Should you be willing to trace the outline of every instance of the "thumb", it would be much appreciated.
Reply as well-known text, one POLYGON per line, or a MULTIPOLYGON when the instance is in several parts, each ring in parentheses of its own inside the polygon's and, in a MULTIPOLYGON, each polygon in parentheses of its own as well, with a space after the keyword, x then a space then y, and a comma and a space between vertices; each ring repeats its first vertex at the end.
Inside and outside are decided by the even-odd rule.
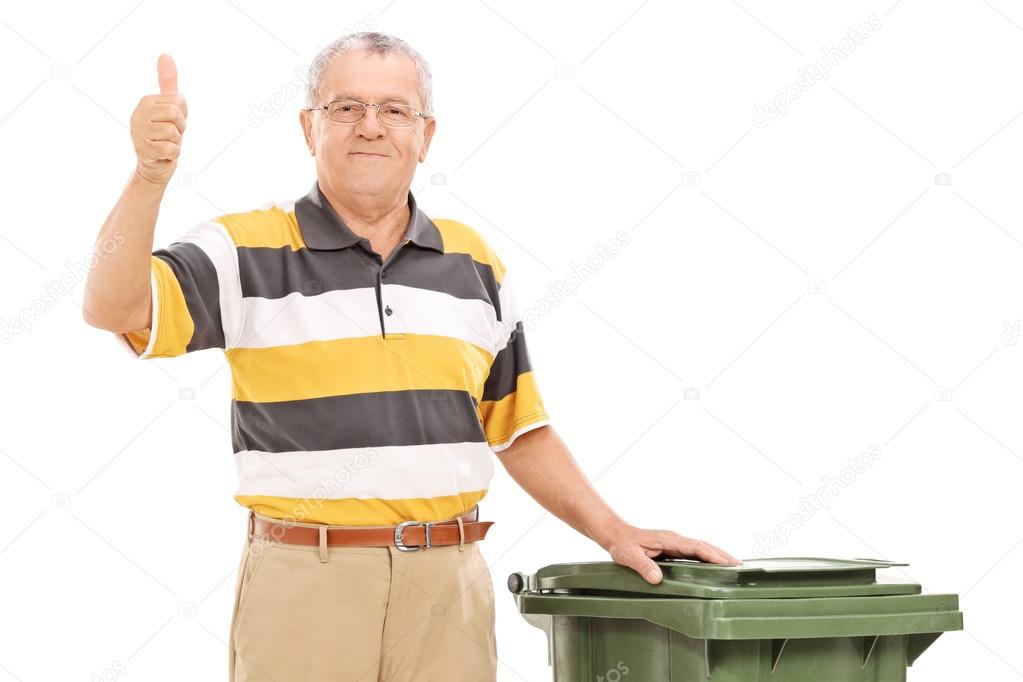
POLYGON ((178 93, 177 84, 177 71, 175 63, 172 57, 167 54, 161 54, 158 60, 158 79, 161 94, 174 93, 178 93))

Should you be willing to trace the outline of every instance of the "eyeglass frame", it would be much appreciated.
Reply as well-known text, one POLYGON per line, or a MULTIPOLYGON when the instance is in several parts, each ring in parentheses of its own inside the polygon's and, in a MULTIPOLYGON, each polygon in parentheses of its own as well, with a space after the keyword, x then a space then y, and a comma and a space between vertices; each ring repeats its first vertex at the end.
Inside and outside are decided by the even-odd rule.
MULTIPOLYGON (((384 122, 380 117, 380 110, 383 105, 375 103, 365 103, 358 100, 349 98, 332 100, 326 104, 320 106, 302 109, 303 111, 310 112, 322 110, 326 111, 329 119, 335 123, 341 123, 345 125, 355 125, 365 118, 367 111, 371 108, 376 108, 377 112, 377 120, 382 124, 389 127, 405 128, 415 124, 415 120, 406 125, 394 125, 384 122), (345 122, 337 121, 329 116, 329 106, 339 102, 349 102, 363 106, 362 113, 359 119, 351 122, 345 122)), ((424 120, 433 118, 433 116, 420 111, 413 106, 389 99, 384 105, 391 104, 406 108, 412 110, 413 116, 424 120)))

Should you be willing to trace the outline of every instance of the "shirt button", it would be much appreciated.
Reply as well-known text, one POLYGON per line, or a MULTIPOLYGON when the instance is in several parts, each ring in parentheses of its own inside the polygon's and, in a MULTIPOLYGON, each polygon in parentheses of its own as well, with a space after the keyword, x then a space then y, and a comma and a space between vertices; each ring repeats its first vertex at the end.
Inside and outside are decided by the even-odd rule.
POLYGON ((389 316, 392 315, 393 312, 390 306, 389 305, 385 307, 385 314, 389 316))
POLYGON ((386 278, 386 272, 381 271, 381 278, 386 278))

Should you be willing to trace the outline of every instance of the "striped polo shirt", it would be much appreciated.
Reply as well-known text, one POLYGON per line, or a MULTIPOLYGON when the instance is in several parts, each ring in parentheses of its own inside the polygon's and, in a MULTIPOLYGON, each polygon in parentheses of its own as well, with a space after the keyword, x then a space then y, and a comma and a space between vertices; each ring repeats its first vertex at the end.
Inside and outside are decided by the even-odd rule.
POLYGON ((224 215, 197 225, 151 256, 152 328, 118 335, 136 358, 166 358, 210 348, 223 349, 232 372, 231 435, 239 482, 234 499, 265 516, 343 525, 392 525, 402 522, 447 519, 469 510, 485 496, 494 471, 494 456, 524 432, 550 423, 529 360, 514 282, 496 253, 474 229, 456 220, 429 219, 409 191, 410 220, 403 240, 384 260, 339 217, 316 184, 304 198, 247 212, 224 215))

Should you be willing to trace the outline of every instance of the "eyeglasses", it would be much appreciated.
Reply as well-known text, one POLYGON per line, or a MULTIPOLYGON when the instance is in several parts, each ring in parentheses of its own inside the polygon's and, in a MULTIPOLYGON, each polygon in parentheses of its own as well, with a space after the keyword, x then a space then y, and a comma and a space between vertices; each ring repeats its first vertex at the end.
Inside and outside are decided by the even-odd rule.
POLYGON ((377 108, 378 121, 391 127, 406 127, 415 122, 416 118, 432 118, 411 106, 396 102, 389 102, 382 105, 378 104, 368 104, 353 100, 335 100, 325 105, 304 109, 304 111, 310 111, 325 110, 331 120, 339 123, 352 124, 359 122, 365 115, 367 108, 377 108))

